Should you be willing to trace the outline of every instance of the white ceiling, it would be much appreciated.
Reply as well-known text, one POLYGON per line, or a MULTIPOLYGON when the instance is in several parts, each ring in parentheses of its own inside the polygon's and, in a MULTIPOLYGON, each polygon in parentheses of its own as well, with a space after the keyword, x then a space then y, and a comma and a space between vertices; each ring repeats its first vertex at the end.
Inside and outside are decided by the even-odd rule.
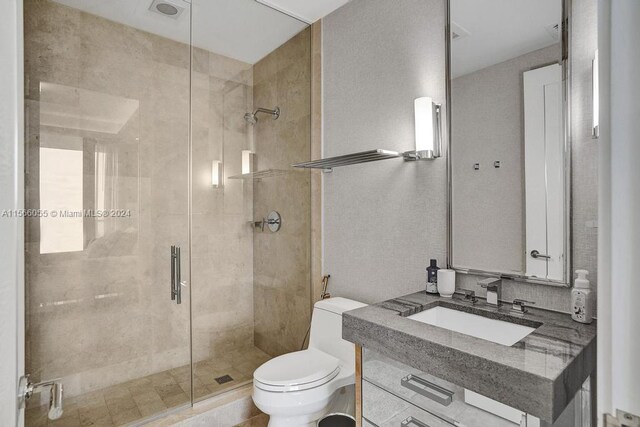
MULTIPOLYGON (((53 0, 60 3, 129 26, 164 37, 189 44, 189 7, 192 2, 193 28, 193 45, 216 53, 252 64, 257 62, 307 26, 306 23, 252 0, 193 0, 189 2, 182 0, 164 0, 186 9, 179 18, 173 19, 149 10, 152 0, 53 0)), ((329 13, 349 0, 266 0, 282 10, 311 22, 329 13)))
MULTIPOLYGON (((193 8, 193 45, 219 54, 252 64, 257 62, 307 26, 306 22, 313 22, 325 16, 350 0, 191 0, 192 5, 186 0, 163 0, 187 8, 177 20, 148 10, 152 0, 53 0, 59 3, 132 27, 184 43, 190 43, 189 7, 193 8)), ((451 18, 455 29, 469 33, 452 42, 452 74, 454 78, 559 42, 549 32, 548 28, 560 21, 562 0, 451 0, 451 18)))
POLYGON ((505 61, 535 50, 561 42, 550 34, 548 27, 561 23, 562 0, 451 0, 451 18, 453 30, 457 26, 469 34, 452 41, 451 64, 453 78, 505 61))
POLYGON ((290 0, 255 0, 310 24, 317 21, 348 2, 349 0, 290 0))

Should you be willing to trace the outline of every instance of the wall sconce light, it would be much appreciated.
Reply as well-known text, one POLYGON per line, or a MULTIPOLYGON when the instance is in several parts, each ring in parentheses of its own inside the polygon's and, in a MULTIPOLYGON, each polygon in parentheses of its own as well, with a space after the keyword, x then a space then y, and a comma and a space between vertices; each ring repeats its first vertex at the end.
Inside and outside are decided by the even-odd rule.
POLYGON ((592 93, 593 115, 593 119, 592 138, 596 139, 599 138, 599 73, 598 69, 599 65, 598 54, 598 50, 596 50, 594 58, 592 62, 592 93))
POLYGON ((404 159, 409 161, 420 160, 431 160, 441 156, 441 105, 433 102, 432 98, 428 97, 421 97, 414 100, 415 128, 415 150, 403 153, 404 159))
POLYGON ((254 171, 255 154, 249 150, 242 150, 242 174, 248 174, 254 171))
POLYGON ((214 188, 218 188, 222 187, 223 181, 223 166, 222 162, 218 160, 212 161, 211 178, 211 184, 214 188))

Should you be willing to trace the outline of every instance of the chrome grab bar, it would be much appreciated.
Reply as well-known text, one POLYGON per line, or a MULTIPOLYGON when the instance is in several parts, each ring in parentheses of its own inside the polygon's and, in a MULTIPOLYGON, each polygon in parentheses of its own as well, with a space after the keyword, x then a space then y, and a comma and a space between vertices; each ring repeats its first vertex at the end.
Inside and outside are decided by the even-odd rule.
POLYGON ((532 257, 535 259, 541 258, 544 259, 551 259, 551 256, 545 254, 541 254, 538 250, 532 250, 530 253, 531 257, 532 257))
POLYGON ((427 424, 411 416, 401 422, 400 427, 432 427, 427 424))
POLYGON ((400 380, 402 386, 411 390, 440 404, 446 406, 450 405, 452 403, 454 392, 451 391, 431 382, 412 374, 410 374, 400 380))

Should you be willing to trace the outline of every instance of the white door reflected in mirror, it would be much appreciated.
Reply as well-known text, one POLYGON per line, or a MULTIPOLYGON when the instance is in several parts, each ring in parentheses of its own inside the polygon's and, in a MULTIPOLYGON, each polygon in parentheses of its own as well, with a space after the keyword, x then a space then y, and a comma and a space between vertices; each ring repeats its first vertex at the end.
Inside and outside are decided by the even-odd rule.
POLYGON ((523 73, 524 97, 525 192, 526 202, 525 221, 526 227, 525 244, 526 276, 562 280, 564 273, 564 188, 563 184, 564 164, 563 129, 562 124, 562 68, 557 63, 523 73))

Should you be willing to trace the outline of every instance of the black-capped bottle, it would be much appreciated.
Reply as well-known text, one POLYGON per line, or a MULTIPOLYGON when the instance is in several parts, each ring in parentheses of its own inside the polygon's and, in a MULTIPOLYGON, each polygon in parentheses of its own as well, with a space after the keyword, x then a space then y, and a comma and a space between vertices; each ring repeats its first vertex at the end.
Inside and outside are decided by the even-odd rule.
POLYGON ((429 294, 438 294, 437 281, 437 271, 440 269, 437 266, 437 259, 430 259, 430 266, 426 270, 427 272, 426 291, 429 294))

